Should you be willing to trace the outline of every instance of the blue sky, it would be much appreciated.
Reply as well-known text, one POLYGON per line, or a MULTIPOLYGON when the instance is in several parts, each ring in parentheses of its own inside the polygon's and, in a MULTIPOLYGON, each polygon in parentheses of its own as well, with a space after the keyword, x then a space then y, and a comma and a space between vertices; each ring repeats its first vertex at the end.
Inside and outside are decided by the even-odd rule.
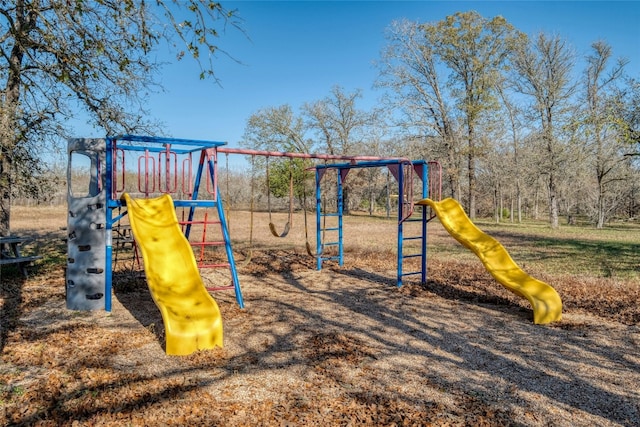
MULTIPOLYGON (((588 51, 592 42, 602 38, 612 46, 615 57, 624 56, 630 60, 627 71, 640 79, 640 1, 414 1, 327 1, 323 2, 301 1, 272 2, 268 1, 222 1, 225 7, 238 10, 246 36, 231 28, 221 35, 219 45, 239 62, 222 55, 216 60, 217 74, 222 86, 198 79, 199 69, 194 62, 187 59, 165 67, 161 79, 166 91, 151 96, 149 105, 153 118, 163 122, 168 134, 175 137, 225 141, 235 148, 244 132, 246 122, 250 115, 263 108, 289 104, 296 110, 303 104, 327 97, 333 85, 340 85, 348 92, 361 88, 365 96, 359 102, 360 108, 366 109, 375 104, 381 94, 371 88, 379 72, 372 65, 385 45, 384 30, 393 20, 403 18, 424 22, 435 22, 458 11, 475 10, 487 18, 502 15, 519 30, 533 36, 541 31, 562 36, 571 44, 581 58, 588 51)), ((78 136, 101 136, 84 126, 77 126, 78 136)))

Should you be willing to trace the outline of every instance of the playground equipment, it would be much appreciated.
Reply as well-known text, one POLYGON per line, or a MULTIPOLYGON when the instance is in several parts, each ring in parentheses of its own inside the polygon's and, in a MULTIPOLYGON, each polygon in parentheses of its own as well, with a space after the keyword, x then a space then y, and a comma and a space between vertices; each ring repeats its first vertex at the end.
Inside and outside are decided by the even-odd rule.
MULTIPOLYGON (((419 182, 421 197, 440 198, 441 168, 439 163, 420 160, 411 160, 404 158, 397 158, 370 156, 343 156, 337 155, 279 152, 221 147, 216 150, 220 153, 270 157, 279 157, 324 160, 323 164, 315 165, 316 221, 316 252, 312 251, 307 238, 307 252, 316 257, 317 270, 321 270, 324 263, 328 261, 337 261, 341 267, 344 262, 343 185, 350 170, 358 168, 387 167, 396 179, 398 186, 397 267, 396 286, 401 286, 405 277, 413 275, 420 275, 422 284, 426 282, 427 231, 427 223, 432 219, 422 207, 420 212, 414 212, 414 183, 419 182), (321 183, 329 171, 335 172, 336 186, 336 211, 327 212, 322 202, 322 190, 321 183), (421 226, 418 234, 407 236, 405 232, 407 223, 420 222, 421 226), (405 271, 407 259, 419 259, 419 266, 417 270, 405 271), (408 253, 407 241, 419 241, 419 250, 408 253), (335 253, 328 254, 327 248, 336 248, 335 253), (330 161, 339 161, 347 163, 327 163, 330 161), (333 221, 328 225, 328 218, 333 221)), ((278 236, 274 228, 270 222, 270 227, 274 235, 278 236)), ((290 180, 290 192, 293 184, 290 180)), ((290 203, 293 197, 290 193, 290 203)))
POLYGON ((496 240, 483 232, 473 224, 457 201, 450 198, 445 199, 439 202, 426 198, 416 203, 425 206, 430 206, 437 215, 442 225, 455 239, 475 253, 482 262, 489 273, 506 288, 517 295, 527 299, 533 306, 534 324, 545 324, 561 320, 562 302, 560 297, 553 287, 530 276, 517 265, 503 246, 496 240))
MULTIPOLYGON (((148 284, 167 326, 167 353, 181 354, 221 344, 222 328, 217 305, 205 290, 197 268, 228 268, 232 284, 206 290, 234 290, 238 305, 243 309, 244 305, 226 219, 218 184, 217 166, 219 153, 258 156, 324 160, 324 164, 315 165, 316 225, 316 264, 319 271, 327 260, 344 264, 343 184, 350 170, 356 168, 386 167, 397 181, 397 286, 401 286, 405 277, 418 274, 422 283, 426 283, 427 223, 437 215, 447 230, 457 239, 477 254, 494 277, 511 291, 529 300, 533 306, 535 324, 560 320, 562 304, 555 290, 548 285, 530 277, 516 265, 502 246, 473 225, 457 202, 450 200, 436 202, 440 197, 441 170, 439 163, 396 158, 277 152, 228 148, 221 142, 125 135, 103 139, 74 139, 69 141, 69 180, 68 257, 66 291, 68 308, 78 310, 111 309, 113 247, 112 242, 113 226, 128 218, 144 259, 148 284), (83 187, 72 186, 71 169, 76 157, 88 159, 88 180, 83 187), (321 182, 335 175, 336 211, 329 212, 323 202, 321 182), (211 253, 224 246, 225 262, 211 261, 211 253), (406 226, 414 222, 420 223, 417 234, 408 235, 406 226), (418 269, 406 272, 407 259, 417 259, 418 269), (210 239, 207 234, 217 227, 219 238, 210 239), (194 306, 203 307, 211 316, 204 316, 194 306), (414 191, 418 191, 421 202, 414 204, 414 191), (183 217, 179 221, 174 209, 182 209, 183 217), (137 186, 129 181, 131 176, 137 177, 137 186), (133 160, 124 153, 138 153, 133 160), (404 245, 409 241, 417 241, 418 245, 404 245)), ((291 224, 293 180, 290 175, 290 215, 287 230, 291 224)), ((312 252, 306 238, 307 251, 312 252)), ((270 220, 272 233, 276 228, 270 220)))
POLYGON ((67 308, 74 310, 92 310, 105 308, 105 301, 110 300, 105 287, 106 277, 110 269, 110 259, 107 265, 106 244, 106 216, 107 194, 104 184, 106 180, 105 161, 105 141, 100 139, 73 139, 68 142, 69 162, 67 181, 69 183, 68 200, 67 242, 66 297, 67 308), (77 163, 88 168, 87 181, 83 186, 74 186, 71 173, 77 163))
POLYGON ((87 186, 89 193, 69 191, 67 294, 67 307, 76 310, 111 309, 113 247, 112 228, 127 219, 126 202, 122 196, 126 192, 135 198, 150 198, 165 194, 173 194, 173 207, 183 210, 183 217, 179 222, 194 251, 199 253, 197 260, 199 268, 229 268, 232 284, 210 289, 215 290, 233 289, 239 306, 244 307, 243 300, 224 210, 219 192, 217 166, 219 153, 272 157, 318 159, 326 162, 316 167, 316 245, 317 269, 321 269, 324 262, 334 260, 343 265, 342 184, 350 169, 368 167, 388 167, 398 181, 398 287, 407 275, 420 274, 422 281, 426 281, 426 223, 429 219, 423 213, 420 218, 412 218, 414 177, 421 182, 421 195, 439 198, 439 194, 429 190, 429 185, 439 189, 439 164, 398 158, 275 152, 226 148, 222 142, 128 135, 100 139, 72 139, 68 145, 70 172, 75 155, 89 159, 90 171, 87 186), (322 209, 320 183, 328 170, 337 171, 337 212, 327 212, 322 209), (416 236, 404 237, 405 223, 422 220, 422 231, 416 236), (210 262, 205 255, 217 247, 224 247, 226 262, 210 262), (422 259, 418 271, 404 272, 404 260, 416 257, 422 259), (405 254, 404 242, 415 239, 421 241, 419 253, 405 254), (326 255, 325 248, 337 246, 337 257, 326 255), (207 235, 217 227, 220 237, 210 240, 207 235), (326 217, 337 218, 337 224, 326 227, 326 217), (324 238, 333 231, 338 235, 329 242, 324 238), (429 178, 430 166, 434 166, 434 179, 429 178), (347 162, 328 164, 329 160, 347 162), (197 228, 201 233, 199 238, 193 230, 197 228), (196 218, 196 211, 200 212, 200 217, 196 218))
POLYGON ((70 188, 69 195, 67 287, 67 308, 78 310, 111 309, 112 297, 112 230, 114 225, 127 218, 128 212, 120 213, 127 204, 122 196, 125 191, 138 194, 142 199, 165 194, 176 194, 184 198, 173 200, 173 206, 189 213, 179 222, 191 246, 200 254, 198 262, 198 268, 228 268, 231 276, 231 285, 218 287, 213 290, 234 290, 238 305, 242 308, 244 304, 217 182, 217 147, 225 144, 221 142, 125 135, 103 139, 73 139, 68 142, 69 164, 69 177, 77 156, 88 161, 89 169, 87 189, 78 194, 70 188), (227 262, 210 262, 205 256, 207 250, 224 247, 227 262), (209 239, 207 233, 212 233, 217 227, 219 237, 209 239), (137 184, 131 181, 131 177, 137 177, 137 184), (196 218, 196 209, 201 214, 196 218), (131 153, 139 155, 132 158, 131 153))
POLYGON ((154 301, 161 312, 165 327, 166 353, 170 355, 188 355, 197 350, 209 349, 223 345, 223 331, 221 315, 217 304, 207 291, 201 278, 192 248, 182 231, 177 218, 173 201, 170 195, 166 194, 157 198, 147 199, 133 199, 125 192, 124 197, 126 201, 130 223, 143 257, 148 286, 154 301))
POLYGON ((429 193, 429 163, 423 160, 413 161, 402 159, 384 159, 346 163, 326 164, 316 166, 316 245, 317 269, 320 270, 325 261, 337 260, 341 267, 344 261, 343 206, 343 184, 350 170, 357 168, 387 167, 396 180, 398 187, 397 259, 397 273, 396 282, 398 287, 402 285, 403 278, 412 275, 420 275, 422 284, 426 282, 427 223, 431 218, 427 217, 426 208, 414 216, 413 191, 415 177, 420 183, 421 198, 425 198, 429 193), (322 195, 321 182, 327 171, 335 171, 337 186, 337 212, 326 212, 321 205, 322 195), (421 222, 419 234, 409 236, 405 235, 405 226, 411 222, 421 222), (405 271, 405 261, 412 258, 419 258, 420 269, 411 271, 405 271), (406 242, 411 240, 418 241, 420 248, 419 252, 406 253, 406 242), (337 247, 337 255, 325 254, 325 249, 329 247, 337 247), (336 221, 329 225, 324 221, 329 217, 333 217, 336 221))
POLYGON ((291 159, 289 166, 289 200, 288 217, 282 233, 278 232, 272 218, 271 194, 270 187, 269 162, 269 156, 266 159, 266 177, 267 199, 269 218, 269 229, 274 237, 285 237, 289 234, 292 224, 294 205, 294 190, 293 192, 294 185, 293 174, 291 168, 291 159))

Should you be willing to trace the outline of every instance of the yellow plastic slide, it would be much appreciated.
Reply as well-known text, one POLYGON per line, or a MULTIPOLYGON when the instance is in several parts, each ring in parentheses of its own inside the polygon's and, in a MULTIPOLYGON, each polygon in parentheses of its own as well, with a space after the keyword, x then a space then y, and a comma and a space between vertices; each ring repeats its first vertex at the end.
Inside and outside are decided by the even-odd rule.
POLYGON ((165 327, 166 343, 166 353, 170 355, 187 355, 199 350, 212 348, 223 345, 223 329, 221 315, 217 304, 207 291, 198 270, 192 248, 180 228, 171 196, 167 195, 150 199, 133 199, 124 193, 130 222, 134 237, 142 253, 148 286, 155 303, 161 312, 165 327))
POLYGON ((545 324, 561 320, 562 302, 560 297, 553 287, 528 275, 515 263, 506 250, 500 243, 477 228, 468 217, 459 203, 451 198, 437 202, 427 198, 416 203, 430 206, 435 212, 444 228, 457 240, 476 254, 495 279, 510 291, 528 300, 532 304, 535 324, 545 324))

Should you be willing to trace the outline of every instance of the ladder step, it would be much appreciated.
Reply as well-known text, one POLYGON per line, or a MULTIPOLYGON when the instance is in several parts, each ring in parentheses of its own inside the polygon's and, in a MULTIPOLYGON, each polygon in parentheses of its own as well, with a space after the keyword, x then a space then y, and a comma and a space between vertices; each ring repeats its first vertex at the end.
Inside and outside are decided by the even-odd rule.
POLYGON ((337 217, 341 215, 338 213, 323 213, 325 214, 320 214, 321 217, 337 217))
POLYGON ((205 224, 210 225, 217 224, 221 224, 221 221, 217 220, 206 221, 202 220, 194 220, 190 221, 186 220, 184 221, 179 221, 180 226, 181 225, 189 225, 187 224, 196 225, 201 225, 205 224))
POLYGON ((329 257, 323 257, 319 258, 323 261, 334 260, 338 260, 341 258, 338 256, 333 256, 329 257))
POLYGON ((204 263, 200 264, 199 262, 198 267, 201 268, 229 268, 231 264, 227 263, 216 263, 208 264, 204 263))
POLYGON ((416 271, 414 272, 410 272, 404 273, 400 275, 402 277, 412 275, 417 275, 423 273, 420 271, 416 271))
POLYGON ((412 254, 410 255, 403 255, 402 258, 404 259, 413 258, 422 257, 422 254, 412 254))
POLYGON ((225 242, 223 241, 212 241, 210 242, 190 242, 191 246, 221 246, 225 245, 225 242))
POLYGON ((339 245, 339 242, 327 242, 329 243, 324 243, 323 246, 335 246, 339 245))
POLYGON ((410 217, 403 222, 422 222, 422 218, 414 218, 410 217))
POLYGON ((415 236, 411 237, 403 237, 402 241, 415 240, 422 240, 422 236, 415 236))

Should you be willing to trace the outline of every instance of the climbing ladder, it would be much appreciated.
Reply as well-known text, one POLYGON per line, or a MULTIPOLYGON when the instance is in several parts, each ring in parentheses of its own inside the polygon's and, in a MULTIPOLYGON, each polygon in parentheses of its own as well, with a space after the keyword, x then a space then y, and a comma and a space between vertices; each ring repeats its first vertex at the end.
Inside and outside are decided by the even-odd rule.
POLYGON ((344 261, 343 240, 343 184, 349 170, 353 168, 382 167, 386 166, 395 178, 398 184, 397 262, 397 287, 402 286, 403 278, 419 274, 422 283, 426 283, 427 239, 427 223, 434 217, 425 206, 414 206, 414 187, 419 187, 420 199, 431 197, 440 198, 440 166, 437 162, 415 161, 400 159, 357 162, 316 166, 316 193, 317 269, 321 271, 324 261, 337 261, 341 267, 344 261), (326 212, 321 203, 322 196, 320 183, 326 172, 331 169, 336 171, 336 202, 337 208, 336 212, 326 212), (418 259, 418 270, 407 270, 412 259, 418 259), (326 248, 337 247, 337 254, 328 254, 326 248), (326 219, 337 219, 327 226, 326 219), (415 223, 418 225, 418 230, 410 226, 415 223), (418 242, 417 248, 412 243, 418 242))
POLYGON ((343 265, 344 257, 343 234, 343 181, 346 176, 346 169, 335 168, 336 176, 336 212, 328 212, 326 204, 322 204, 322 192, 320 184, 323 176, 328 169, 326 168, 316 168, 316 246, 317 269, 321 270, 323 262, 328 261, 338 261, 339 265, 343 265))
POLYGON ((414 202, 414 181, 421 183, 421 198, 428 198, 427 189, 427 166, 424 162, 412 164, 389 165, 389 168, 397 181, 399 190, 398 199, 398 220, 397 243, 398 258, 397 271, 397 286, 401 286, 403 279, 408 276, 420 275, 421 283, 426 283, 427 222, 426 217, 426 211, 421 205, 416 212, 414 202), (409 266, 408 260, 419 259, 419 270, 404 271, 409 266), (407 247, 409 242, 418 242, 419 251, 412 247, 407 247), (411 231, 413 223, 418 223, 419 232, 411 231))
POLYGON ((234 289, 238 305, 243 309, 244 305, 231 243, 230 235, 223 204, 217 181, 217 149, 202 150, 199 162, 190 203, 186 201, 185 205, 189 207, 188 219, 183 223, 186 227, 184 232, 188 240, 194 224, 200 224, 203 228, 201 241, 191 243, 192 246, 199 248, 198 267, 203 268, 228 268, 230 272, 232 281, 229 286, 207 287, 211 291, 227 290, 234 289), (207 190, 214 195, 213 203, 217 214, 217 219, 209 220, 207 211, 203 220, 194 220, 197 205, 193 205, 193 201, 197 202, 204 166, 208 171, 207 190), (204 256, 206 247, 224 247, 227 262, 207 262, 204 256), (210 224, 219 227, 221 237, 215 240, 207 240, 207 228, 210 224))
MULTIPOLYGON (((435 218, 435 214, 425 205, 415 205, 414 189, 417 184, 421 189, 420 200, 429 197, 439 201, 441 197, 441 165, 437 162, 412 162, 411 166, 412 170, 407 173, 408 165, 400 165, 396 177, 399 189, 398 224, 398 261, 397 286, 402 286, 403 277, 420 275, 421 283, 426 283, 427 259, 427 223, 435 218), (409 260, 419 259, 419 270, 406 270, 409 260), (419 250, 415 250, 415 245, 406 245, 412 242, 417 242, 419 250), (418 231, 412 229, 411 224, 418 224, 418 231)), ((394 168, 390 167, 393 173, 394 168)))

